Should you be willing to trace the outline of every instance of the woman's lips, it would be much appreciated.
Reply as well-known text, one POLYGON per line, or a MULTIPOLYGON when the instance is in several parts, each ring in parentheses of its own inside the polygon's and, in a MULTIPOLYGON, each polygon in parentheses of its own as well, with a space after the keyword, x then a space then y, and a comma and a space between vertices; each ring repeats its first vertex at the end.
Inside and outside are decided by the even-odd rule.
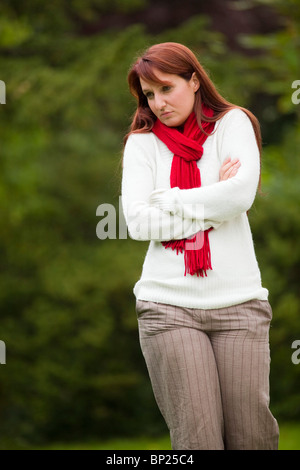
POLYGON ((171 110, 170 112, 165 112, 161 114, 161 117, 166 117, 170 115, 171 114, 172 114, 171 110))

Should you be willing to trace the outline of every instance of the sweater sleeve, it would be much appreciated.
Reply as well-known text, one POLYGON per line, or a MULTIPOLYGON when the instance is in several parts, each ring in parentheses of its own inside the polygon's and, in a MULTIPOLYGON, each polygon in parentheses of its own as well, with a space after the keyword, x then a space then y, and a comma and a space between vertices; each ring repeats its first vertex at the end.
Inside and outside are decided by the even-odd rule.
POLYGON ((122 193, 122 203, 124 215, 131 238, 138 240, 146 240, 167 241, 173 239, 178 239, 187 238, 193 235, 199 231, 207 228, 204 223, 203 216, 195 211, 192 217, 186 219, 179 214, 172 213, 168 210, 161 209, 150 204, 150 195, 155 189, 155 150, 153 140, 150 133, 148 134, 132 134, 129 138, 125 146, 123 158, 122 193))
POLYGON ((235 109, 230 111, 225 115, 224 120, 218 131, 218 150, 221 165, 227 157, 240 160, 241 165, 236 175, 229 179, 198 188, 182 190, 176 187, 168 190, 160 190, 153 192, 150 199, 151 203, 156 207, 189 217, 195 217, 194 209, 195 205, 204 205, 204 219, 207 224, 213 226, 229 220, 249 210, 255 198, 259 179, 260 167, 259 151, 251 121, 242 110, 235 109))

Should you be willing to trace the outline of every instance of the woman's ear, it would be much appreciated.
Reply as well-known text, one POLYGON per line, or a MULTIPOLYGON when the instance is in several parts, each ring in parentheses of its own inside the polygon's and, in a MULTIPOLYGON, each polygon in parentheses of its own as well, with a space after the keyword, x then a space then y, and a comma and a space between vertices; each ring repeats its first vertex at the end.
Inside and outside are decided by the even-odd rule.
POLYGON ((198 78, 195 72, 192 74, 191 81, 195 94, 197 92, 200 87, 200 83, 198 78))

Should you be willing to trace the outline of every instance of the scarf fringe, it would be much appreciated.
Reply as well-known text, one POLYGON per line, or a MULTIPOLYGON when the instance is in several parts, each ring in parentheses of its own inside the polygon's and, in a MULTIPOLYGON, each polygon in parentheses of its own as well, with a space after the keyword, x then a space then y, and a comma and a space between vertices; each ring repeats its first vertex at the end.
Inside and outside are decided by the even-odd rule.
POLYGON ((193 275, 197 275, 197 277, 202 277, 207 276, 207 271, 212 270, 210 246, 209 241, 208 234, 209 230, 202 232, 198 232, 193 238, 180 240, 163 242, 162 243, 165 248, 172 248, 173 251, 176 251, 177 255, 184 252, 185 272, 185 276, 188 274, 193 275))

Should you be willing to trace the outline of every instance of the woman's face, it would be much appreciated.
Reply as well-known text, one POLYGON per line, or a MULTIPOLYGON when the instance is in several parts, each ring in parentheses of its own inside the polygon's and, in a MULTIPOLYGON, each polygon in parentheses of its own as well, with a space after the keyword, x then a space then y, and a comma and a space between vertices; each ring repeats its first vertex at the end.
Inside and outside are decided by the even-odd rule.
POLYGON ((149 107, 161 122, 170 127, 174 127, 181 126, 187 119, 193 110, 195 99, 195 93, 199 88, 200 85, 195 73, 194 73, 189 81, 186 80, 178 75, 165 73, 155 69, 154 72, 158 79, 168 84, 163 84, 145 81, 140 77, 140 82, 143 92, 147 98, 149 107))

